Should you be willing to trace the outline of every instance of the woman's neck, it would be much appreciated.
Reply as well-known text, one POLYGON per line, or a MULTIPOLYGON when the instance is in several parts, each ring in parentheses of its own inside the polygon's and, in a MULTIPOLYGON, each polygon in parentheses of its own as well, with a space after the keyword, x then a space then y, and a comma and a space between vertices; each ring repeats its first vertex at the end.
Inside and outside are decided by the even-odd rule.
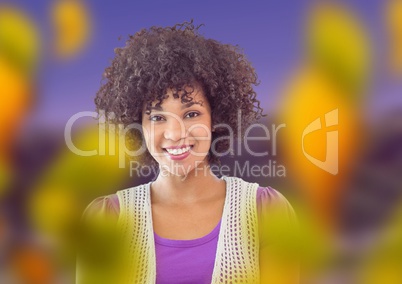
POLYGON ((169 175, 165 175, 159 174, 156 180, 151 185, 152 199, 152 203, 157 203, 159 202, 175 204, 189 204, 209 199, 222 194, 221 189, 225 189, 225 181, 220 179, 213 173, 208 165, 203 165, 202 168, 195 169, 185 176, 169 175))

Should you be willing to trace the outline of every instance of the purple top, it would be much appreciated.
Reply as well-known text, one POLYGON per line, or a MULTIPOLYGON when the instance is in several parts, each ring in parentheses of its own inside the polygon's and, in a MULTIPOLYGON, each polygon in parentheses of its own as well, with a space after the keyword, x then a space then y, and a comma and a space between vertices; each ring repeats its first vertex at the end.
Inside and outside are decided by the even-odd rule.
POLYGON ((160 284, 167 283, 211 283, 213 268, 221 222, 219 222, 216 227, 208 234, 200 238, 189 240, 173 240, 163 238, 154 233, 155 241, 156 263, 156 283, 160 284))
MULTIPOLYGON (((221 221, 220 221, 211 232, 200 238, 189 240, 175 240, 163 238, 154 233, 156 260, 156 283, 160 284, 169 283, 190 283, 194 284, 207 283, 211 283, 220 228, 221 221)), ((259 228, 260 250, 275 241, 269 229, 271 216, 274 208, 279 209, 282 218, 293 223, 296 219, 292 208, 284 196, 271 187, 259 187, 257 191, 257 204, 259 228)), ((113 194, 108 196, 98 198, 89 206, 91 212, 98 212, 102 210, 118 215, 119 211, 119 205, 117 195, 113 194)))

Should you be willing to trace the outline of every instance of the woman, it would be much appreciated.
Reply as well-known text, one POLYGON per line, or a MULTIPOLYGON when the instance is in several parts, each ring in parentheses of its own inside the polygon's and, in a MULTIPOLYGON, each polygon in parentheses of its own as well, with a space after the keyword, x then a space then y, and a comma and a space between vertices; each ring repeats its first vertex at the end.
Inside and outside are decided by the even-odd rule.
MULTIPOLYGON (((269 187, 265 188, 234 177, 217 177, 211 170, 210 166, 219 162, 219 156, 230 152, 230 135, 236 135, 239 129, 244 129, 261 116, 262 112, 253 87, 257 82, 255 71, 242 53, 235 47, 204 38, 190 22, 168 28, 154 27, 142 30, 129 38, 125 47, 116 49, 112 65, 105 70, 105 83, 98 92, 95 100, 97 109, 113 115, 108 117, 110 122, 122 124, 127 127, 135 123, 141 124, 142 130, 132 134, 132 140, 144 142, 147 150, 141 158, 144 163, 158 164, 159 173, 154 181, 107 196, 98 198, 90 204, 85 214, 87 220, 92 216, 113 216, 123 237, 124 265, 118 265, 119 275, 124 274, 121 281, 127 283, 229 283, 233 282, 254 283, 297 283, 297 266, 285 251, 283 237, 292 233, 289 229, 294 227, 294 212, 284 196, 269 187)), ((86 272, 86 268, 80 268, 77 278, 78 283, 85 283, 86 272)))

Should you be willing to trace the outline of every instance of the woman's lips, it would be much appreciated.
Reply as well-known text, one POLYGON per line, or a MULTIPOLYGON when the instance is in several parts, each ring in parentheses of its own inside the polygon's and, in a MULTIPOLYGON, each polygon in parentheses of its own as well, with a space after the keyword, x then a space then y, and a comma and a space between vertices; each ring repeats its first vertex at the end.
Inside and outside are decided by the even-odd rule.
POLYGON ((163 149, 166 154, 171 158, 169 159, 176 160, 182 160, 186 158, 186 157, 190 155, 191 150, 193 146, 191 145, 189 150, 181 154, 174 155, 170 153, 165 149, 163 149))

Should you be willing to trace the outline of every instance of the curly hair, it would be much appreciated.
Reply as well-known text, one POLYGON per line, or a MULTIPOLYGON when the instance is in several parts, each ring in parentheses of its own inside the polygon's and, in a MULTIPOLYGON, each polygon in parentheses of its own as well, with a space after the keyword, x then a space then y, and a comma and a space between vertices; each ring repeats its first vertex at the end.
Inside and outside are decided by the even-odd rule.
MULTIPOLYGON (((185 87, 197 85, 201 86, 211 107, 211 120, 213 126, 223 123, 234 129, 245 129, 253 122, 263 116, 259 101, 252 86, 258 85, 256 72, 245 56, 237 46, 221 43, 215 40, 206 38, 198 33, 199 26, 195 28, 192 21, 165 28, 154 26, 148 29, 144 29, 129 37, 124 47, 115 49, 115 56, 110 66, 106 68, 103 77, 105 81, 96 94, 95 102, 98 114, 100 110, 115 115, 105 118, 111 123, 118 123, 127 126, 133 123, 142 123, 142 112, 148 109, 155 100, 159 105, 167 98, 166 91, 169 89, 174 90, 174 98, 181 98, 182 103, 189 101, 189 93, 185 87), (238 111, 242 114, 239 120, 238 111)), ((230 147, 228 140, 221 137, 228 137, 230 131, 225 127, 217 128, 212 133, 211 143, 215 143, 215 150, 219 153, 227 152, 230 147)), ((132 131, 129 136, 131 141, 138 144, 144 143, 143 133, 139 131, 132 131)), ((220 163, 219 156, 210 151, 208 158, 209 163, 220 163)), ((142 158, 144 162, 156 162, 147 150, 142 158)), ((234 138, 237 138, 238 131, 234 131, 234 138)))

